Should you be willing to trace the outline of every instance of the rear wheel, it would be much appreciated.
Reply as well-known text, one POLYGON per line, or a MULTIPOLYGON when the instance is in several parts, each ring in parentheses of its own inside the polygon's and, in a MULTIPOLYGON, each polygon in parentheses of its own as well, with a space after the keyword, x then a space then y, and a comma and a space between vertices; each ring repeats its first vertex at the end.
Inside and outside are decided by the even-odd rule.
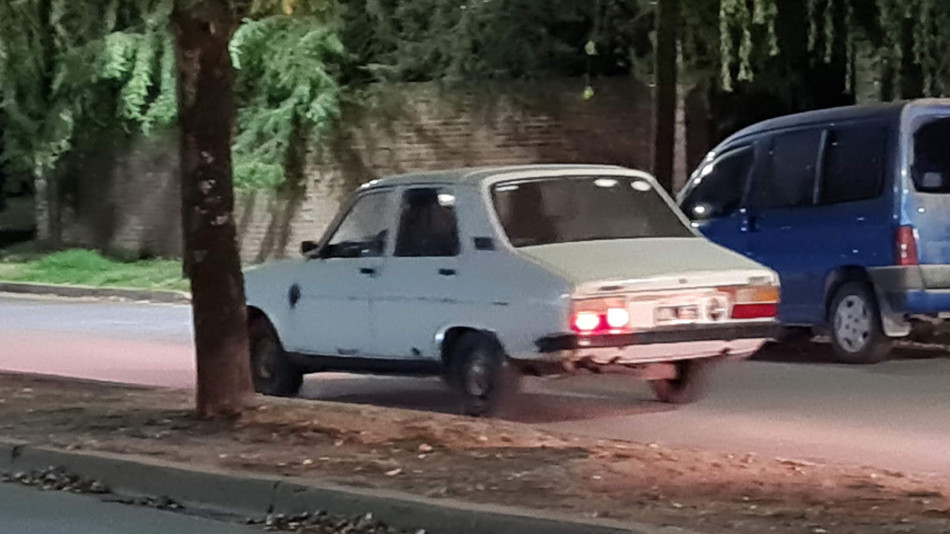
POLYGON ((837 290, 829 310, 830 335, 837 362, 852 364, 873 364, 885 360, 893 347, 893 340, 886 336, 882 327, 878 304, 871 287, 864 282, 848 282, 837 290))
POLYGON ((508 362, 503 350, 494 339, 483 334, 475 333, 468 333, 459 338, 452 349, 449 363, 448 382, 462 395, 462 410, 463 414, 477 417, 491 415, 518 391, 520 386, 520 373, 508 362))
POLYGON ((699 400, 705 393, 708 387, 708 375, 714 362, 708 359, 699 359, 697 360, 687 360, 676 362, 677 378, 671 379, 653 380, 650 384, 658 400, 662 402, 673 404, 688 404, 699 400))
POLYGON ((249 320, 249 339, 251 356, 252 376, 256 392, 266 395, 285 397, 292 397, 297 395, 302 385, 303 373, 291 362, 270 322, 265 317, 257 317, 249 320))

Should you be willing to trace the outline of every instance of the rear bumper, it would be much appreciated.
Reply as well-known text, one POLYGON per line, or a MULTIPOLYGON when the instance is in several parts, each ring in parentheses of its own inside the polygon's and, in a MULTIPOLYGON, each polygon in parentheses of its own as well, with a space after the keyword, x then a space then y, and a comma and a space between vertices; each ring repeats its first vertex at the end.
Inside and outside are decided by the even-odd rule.
POLYGON ((922 266, 890 267, 869 269, 870 275, 880 293, 894 312, 906 316, 918 315, 936 317, 950 312, 950 265, 920 265, 922 266))
POLYGON ((757 323, 713 325, 685 328, 680 327, 654 330, 627 334, 613 334, 586 336, 574 334, 561 334, 542 338, 536 341, 538 352, 542 353, 607 348, 619 348, 649 345, 668 345, 690 343, 717 342, 728 342, 740 340, 766 340, 775 338, 779 332, 779 324, 772 322, 759 322, 757 323))

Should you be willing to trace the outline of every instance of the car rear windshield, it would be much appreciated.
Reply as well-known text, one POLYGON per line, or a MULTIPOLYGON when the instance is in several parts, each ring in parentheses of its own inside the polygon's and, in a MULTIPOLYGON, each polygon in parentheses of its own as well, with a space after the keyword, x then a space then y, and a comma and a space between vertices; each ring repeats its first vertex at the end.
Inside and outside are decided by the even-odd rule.
POLYGON ((929 193, 950 193, 950 152, 947 148, 947 144, 950 139, 950 118, 941 118, 924 123, 914 133, 914 159, 912 167, 913 178, 917 191, 929 193))
POLYGON ((696 237, 693 232, 658 193, 650 182, 635 177, 617 176, 580 176, 537 179, 499 183, 492 188, 492 198, 497 215, 512 245, 519 247, 571 242, 641 238, 679 238, 696 237))

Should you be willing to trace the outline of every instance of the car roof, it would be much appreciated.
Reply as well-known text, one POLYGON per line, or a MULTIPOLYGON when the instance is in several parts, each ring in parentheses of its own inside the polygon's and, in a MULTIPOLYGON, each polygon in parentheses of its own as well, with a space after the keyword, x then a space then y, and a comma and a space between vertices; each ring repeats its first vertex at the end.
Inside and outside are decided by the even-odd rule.
POLYGON ((538 173, 542 175, 547 172, 555 173, 567 171, 589 172, 624 171, 631 171, 622 167, 611 165, 587 165, 571 164, 539 165, 523 165, 480 167, 461 168, 420 172, 389 176, 366 183, 361 188, 390 187, 404 185, 435 184, 451 184, 478 185, 485 181, 502 175, 524 173, 538 173))
POLYGON ((950 106, 950 99, 920 99, 918 100, 862 105, 848 106, 804 112, 780 117, 760 122, 745 128, 728 137, 721 145, 725 145, 747 137, 759 135, 783 129, 863 119, 879 118, 898 121, 906 106, 950 106))

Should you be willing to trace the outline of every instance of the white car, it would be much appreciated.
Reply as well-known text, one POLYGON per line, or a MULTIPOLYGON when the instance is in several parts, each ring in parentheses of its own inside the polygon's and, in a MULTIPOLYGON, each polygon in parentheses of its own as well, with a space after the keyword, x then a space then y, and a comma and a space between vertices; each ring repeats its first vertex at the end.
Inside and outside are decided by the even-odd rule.
POLYGON ((522 372, 539 375, 589 370, 597 372, 622 371, 650 381, 660 401, 680 403, 696 399, 708 364, 727 356, 747 357, 774 335, 779 294, 778 277, 773 271, 701 238, 649 174, 617 167, 561 165, 452 170, 391 177, 366 183, 352 196, 321 241, 302 244, 304 258, 256 267, 245 272, 254 380, 259 392, 275 395, 296 395, 305 373, 333 370, 370 373, 441 375, 461 392, 465 413, 479 415, 489 412, 503 395, 513 390, 522 372))

